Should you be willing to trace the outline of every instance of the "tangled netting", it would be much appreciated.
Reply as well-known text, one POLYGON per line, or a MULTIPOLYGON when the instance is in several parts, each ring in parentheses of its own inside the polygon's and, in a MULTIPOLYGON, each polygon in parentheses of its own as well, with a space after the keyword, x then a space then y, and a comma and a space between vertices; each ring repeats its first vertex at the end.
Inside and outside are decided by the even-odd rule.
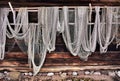
POLYGON ((92 19, 92 11, 90 8, 86 7, 73 7, 75 16, 74 18, 73 26, 70 25, 69 18, 69 8, 64 6, 61 10, 57 7, 39 7, 37 13, 38 11, 38 23, 30 23, 29 21, 28 12, 29 12, 27 8, 21 8, 17 11, 12 11, 13 17, 13 22, 11 26, 11 23, 8 17, 11 11, 7 8, 0 8, 0 60, 4 59, 5 52, 6 36, 9 38, 14 38, 18 45, 22 50, 27 52, 28 54, 28 61, 30 66, 30 68, 32 64, 34 75, 38 73, 44 62, 46 55, 47 51, 51 52, 55 50, 56 34, 58 32, 62 33, 62 36, 64 40, 66 46, 70 52, 74 56, 78 55, 81 59, 86 60, 90 54, 96 50, 96 44, 99 43, 100 47, 100 51, 101 53, 105 53, 107 51, 108 47, 113 40, 116 39, 117 45, 118 47, 120 44, 120 36, 118 35, 119 31, 120 21, 120 8, 118 7, 109 7, 101 8, 97 6, 94 9, 95 14, 95 18, 93 22, 92 19), (26 46, 27 50, 23 49, 23 46, 26 46), (23 43, 22 44, 17 41, 22 41, 23 43))

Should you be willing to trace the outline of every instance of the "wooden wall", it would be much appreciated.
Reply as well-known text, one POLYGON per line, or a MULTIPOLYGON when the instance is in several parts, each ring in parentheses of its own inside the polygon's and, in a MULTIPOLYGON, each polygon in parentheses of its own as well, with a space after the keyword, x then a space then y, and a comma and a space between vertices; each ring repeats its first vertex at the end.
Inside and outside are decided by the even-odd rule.
MULTIPOLYGON (((66 71, 70 71, 68 70, 72 71, 85 70, 116 70, 120 69, 120 53, 118 52, 113 52, 105 54, 94 53, 90 56, 89 57, 88 61, 83 61, 78 58, 80 57, 74 57, 70 55, 71 54, 67 52, 63 52, 61 53, 53 53, 47 54, 45 62, 41 70, 41 72, 53 72, 66 71)), ((0 61, 0 70, 3 71, 1 70, 15 71, 26 72, 31 71, 33 70, 29 68, 27 58, 27 54, 24 54, 20 52, 12 52, 8 54, 7 54, 4 60, 2 61, 0 61)))
MULTIPOLYGON (((59 36, 58 34, 56 44, 56 49, 54 52, 50 53, 47 54, 45 62, 41 70, 41 72, 48 72, 64 71, 73 70, 71 71, 82 70, 109 70, 120 69, 120 46, 117 50, 115 44, 112 44, 110 45, 108 50, 110 50, 105 54, 100 54, 99 51, 99 46, 97 46, 96 52, 89 56, 88 61, 84 61, 79 59, 79 57, 75 56, 75 57, 71 55, 67 49, 66 48, 62 38, 60 34, 59 36)), ((8 1, 12 1, 11 2, 14 8, 15 7, 21 7, 26 6, 30 7, 37 6, 54 6, 71 5, 75 5, 73 6, 82 5, 87 5, 90 3, 92 3, 92 5, 109 5, 120 6, 120 0, 39 0, 41 1, 37 0, 0 0, 0 6, 3 7, 9 7, 8 5, 8 1)), ((30 69, 28 63, 27 54, 23 54, 18 47, 16 43, 15 46, 11 51, 11 52, 6 53, 5 58, 4 60, 0 61, 0 71, 5 70, 14 71, 18 71, 25 72, 32 71, 32 69, 30 69)), ((6 46, 6 51, 11 47, 14 41, 13 39, 9 40, 8 38, 6 46)))
MULTIPOLYGON (((116 49, 116 45, 115 44, 111 44, 109 47, 108 52, 104 54, 100 54, 99 51, 99 46, 97 46, 96 52, 92 53, 93 54, 89 56, 88 61, 79 60, 81 59, 77 56, 72 56, 68 50, 66 48, 61 35, 59 35, 57 36, 56 45, 56 50, 51 53, 47 53, 46 59, 44 64, 41 70, 41 72, 53 72, 66 71, 70 71, 87 70, 115 70, 120 69, 120 47, 116 49)), ((31 71, 33 70, 29 68, 28 62, 27 55, 20 51, 20 50, 16 43, 14 47, 10 52, 7 53, 6 51, 5 59, 1 61, 0 62, 0 70, 17 71, 26 72, 31 71)), ((12 45, 14 41, 13 39, 7 39, 6 50, 7 51, 8 51, 7 48, 11 48, 12 45)))

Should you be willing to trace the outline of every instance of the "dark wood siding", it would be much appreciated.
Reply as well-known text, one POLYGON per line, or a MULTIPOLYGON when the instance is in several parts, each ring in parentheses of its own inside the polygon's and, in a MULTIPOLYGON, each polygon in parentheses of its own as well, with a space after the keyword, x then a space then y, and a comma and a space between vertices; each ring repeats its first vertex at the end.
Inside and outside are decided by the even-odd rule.
MULTIPOLYGON (((54 52, 50 53, 47 54, 45 62, 43 67, 41 71, 53 71, 70 70, 78 70, 95 69, 99 69, 97 70, 104 69, 120 69, 120 47, 116 49, 116 46, 113 42, 109 47, 108 52, 105 54, 100 54, 99 51, 99 46, 97 46, 96 52, 89 56, 88 61, 83 61, 78 58, 80 57, 75 56, 75 57, 71 55, 67 49, 66 48, 61 35, 58 35, 57 38, 56 45, 56 49, 54 52)), ((10 1, 12 3, 13 7, 21 7, 26 6, 31 7, 43 6, 56 6, 71 5, 77 6, 77 5, 81 6, 82 5, 86 5, 88 6, 90 2, 93 5, 109 5, 120 6, 120 0, 0 0, 0 6, 3 7, 9 7, 8 5, 8 1, 10 1)), ((21 71, 30 71, 33 70, 28 67, 28 63, 27 54, 24 54, 22 53, 16 43, 15 46, 10 52, 5 55, 5 59, 2 61, 0 61, 0 70, 21 71)), ((6 50, 7 52, 9 48, 11 48, 12 45, 14 41, 13 39, 7 39, 6 50)))

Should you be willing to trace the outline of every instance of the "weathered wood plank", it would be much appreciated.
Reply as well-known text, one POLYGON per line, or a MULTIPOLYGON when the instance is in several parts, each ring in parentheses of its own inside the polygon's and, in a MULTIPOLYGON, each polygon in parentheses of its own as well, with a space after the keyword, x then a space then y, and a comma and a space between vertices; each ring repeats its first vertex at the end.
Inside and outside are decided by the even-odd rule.
MULTIPOLYGON (((84 70, 82 71, 87 70, 115 70, 120 69, 120 65, 108 65, 106 66, 51 66, 47 67, 43 66, 40 71, 41 72, 55 72, 68 71, 77 71, 84 70)), ((32 68, 26 67, 22 67, 18 66, 20 67, 11 66, 5 67, 7 66, 1 66, 0 69, 0 71, 12 71, 25 72, 31 72, 32 70, 32 68)))
POLYGON ((42 0, 38 1, 40 0, 29 0, 31 1, 26 0, 22 1, 23 0, 1 0, 0 2, 0 6, 4 6, 9 7, 8 5, 8 1, 11 1, 13 6, 15 7, 19 7, 23 6, 21 7, 26 6, 30 7, 39 6, 64 6, 62 5, 75 6, 79 5, 82 6, 83 5, 84 6, 88 6, 90 2, 91 3, 93 4, 91 5, 118 5, 119 7, 119 3, 120 1, 118 0, 44 0, 46 1, 42 0))
MULTIPOLYGON (((88 66, 93 65, 97 66, 102 65, 120 65, 120 61, 119 63, 120 60, 118 61, 119 60, 115 61, 108 61, 94 60, 84 61, 80 61, 80 59, 79 58, 69 59, 71 58, 67 59, 61 59, 63 58, 59 59, 58 58, 56 59, 51 59, 47 58, 44 64, 44 66, 60 66, 69 65, 73 66, 77 65, 88 66)), ((0 61, 0 67, 3 66, 28 66, 28 64, 27 60, 22 60, 24 59, 19 60, 17 59, 15 60, 6 60, 0 61)))
MULTIPOLYGON (((57 66, 72 65, 70 66, 74 65, 72 66, 79 65, 85 65, 85 66, 89 65, 87 66, 92 65, 99 65, 97 66, 102 65, 120 65, 120 61, 119 63, 120 60, 119 57, 120 59, 120 53, 118 52, 111 53, 105 54, 98 54, 100 53, 93 54, 90 56, 89 57, 88 61, 84 61, 80 60, 80 58, 76 56, 75 57, 71 55, 71 54, 67 52, 68 53, 62 52, 64 53, 53 53, 47 54, 46 59, 44 65, 45 66, 57 66)), ((22 52, 15 53, 17 52, 12 52, 8 54, 7 53, 4 60, 2 61, 0 61, 0 66, 28 66, 27 62, 28 64, 27 54, 23 54, 22 52)))
MULTIPOLYGON (((94 60, 95 59, 100 60, 98 59, 103 60, 119 60, 120 56, 120 51, 110 51, 104 54, 100 54, 99 52, 92 53, 89 57, 89 60, 94 60)), ((46 57, 47 58, 80 58, 78 56, 74 56, 72 55, 68 52, 51 52, 53 53, 48 53, 46 57)), ((19 57, 19 59, 24 58, 22 59, 27 59, 27 54, 25 54, 21 52, 9 52, 9 53, 5 55, 5 59, 9 59, 14 58, 18 59, 19 57)))
POLYGON ((47 71, 56 72, 59 71, 57 72, 62 71, 73 71, 86 70, 111 70, 120 69, 120 66, 112 65, 111 66, 107 65, 108 66, 56 66, 52 67, 54 66, 48 67, 44 67, 40 70, 46 72, 47 71), (48 68, 48 69, 47 70, 47 68, 48 68))
MULTIPOLYGON (((88 70, 86 69, 93 70, 99 70, 104 69, 102 70, 106 69, 105 70, 109 69, 111 70, 120 69, 120 62, 119 58, 120 56, 120 52, 108 52, 108 54, 101 54, 97 53, 97 52, 93 54, 89 57, 88 61, 81 61, 77 56, 75 57, 71 55, 67 52, 68 53, 64 52, 60 53, 54 52, 56 53, 52 52, 54 53, 47 54, 45 62, 41 70, 41 72, 49 72, 53 71, 54 72, 61 71, 65 71, 72 70, 70 71, 84 70, 88 70), (104 58, 106 59, 103 59, 104 58)), ((11 52, 8 54, 6 54, 5 59, 2 61, 0 61, 0 70, 4 70, 15 71, 28 72, 33 70, 29 68, 27 57, 27 54, 23 54, 22 52, 11 52)))

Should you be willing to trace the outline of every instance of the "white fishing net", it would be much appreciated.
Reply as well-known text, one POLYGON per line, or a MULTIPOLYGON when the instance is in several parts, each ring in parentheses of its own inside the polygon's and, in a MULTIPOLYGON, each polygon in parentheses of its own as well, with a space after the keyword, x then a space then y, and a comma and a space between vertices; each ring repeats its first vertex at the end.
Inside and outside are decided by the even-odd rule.
MULTIPOLYGON (((28 12, 26 8, 23 8, 19 9, 17 16, 17 17, 13 17, 14 23, 14 28, 10 25, 9 20, 7 20, 8 28, 11 31, 7 31, 7 35, 9 38, 13 38, 14 37, 19 46, 23 49, 25 48, 22 48, 20 43, 16 40, 24 40, 26 46, 27 44, 28 48, 28 61, 31 66, 31 62, 32 62, 34 74, 36 75, 39 71, 44 62, 47 50, 50 52, 54 50, 55 49, 56 33, 56 28, 58 24, 57 25, 58 19, 58 15, 59 15, 58 13, 59 11, 57 7, 42 7, 38 9, 38 25, 34 24, 35 23, 29 24, 28 21, 28 12)), ((14 14, 16 14, 14 11, 13 15, 14 16, 15 16, 14 14)))
POLYGON ((19 10, 17 11, 12 12, 13 16, 13 23, 11 24, 7 18, 7 22, 8 26, 7 31, 7 36, 8 38, 12 38, 16 41, 14 42, 17 43, 17 44, 24 54, 25 53, 27 52, 27 45, 28 41, 27 43, 28 37, 29 36, 27 36, 29 31, 28 24, 28 13, 27 8, 19 8, 19 10))
POLYGON ((117 45, 117 47, 116 45, 117 49, 120 44, 120 8, 115 8, 114 13, 114 22, 116 29, 116 39, 115 37, 117 45))
POLYGON ((6 22, 8 14, 9 13, 8 9, 4 8, 0 8, 0 60, 3 60, 4 59, 5 51, 6 37, 6 33, 7 23, 6 22))
POLYGON ((57 7, 39 7, 38 10, 38 24, 34 23, 30 23, 28 17, 28 9, 26 8, 20 8, 19 11, 12 11, 13 17, 13 26, 9 21, 8 17, 9 11, 9 9, 5 8, 0 8, 0 59, 2 60, 4 57, 5 52, 6 34, 8 38, 14 38, 19 47, 24 51, 27 51, 28 55, 28 61, 31 68, 32 65, 34 74, 35 76, 39 71, 43 64, 48 50, 50 52, 55 50, 56 34, 57 30, 58 31, 63 34, 62 35, 66 46, 70 52, 74 56, 78 55, 81 59, 86 60, 91 53, 95 51, 97 42, 99 43, 100 47, 100 51, 101 53, 105 53, 107 51, 108 47, 110 44, 114 39, 116 36, 116 41, 118 46, 120 43, 120 39, 118 35, 120 26, 119 24, 120 20, 120 9, 116 8, 108 7, 101 9, 102 10, 100 13, 100 7, 95 7, 95 20, 93 23, 92 18, 92 11, 91 9, 90 11, 88 7, 75 7, 74 10, 75 17, 73 17, 74 23, 73 21, 72 26, 69 21, 70 21, 69 7, 63 7, 61 11, 61 13, 59 13, 59 8, 57 7))
POLYGON ((89 10, 89 14, 87 11, 88 14, 86 14, 87 20, 86 19, 87 23, 84 24, 87 25, 83 28, 84 30, 82 31, 84 31, 83 35, 84 33, 82 45, 84 50, 86 51, 95 52, 97 40, 97 33, 98 23, 97 25, 98 21, 99 11, 100 8, 99 7, 95 7, 95 13, 96 13, 95 17, 95 21, 94 22, 93 21, 94 25, 92 25, 91 16, 92 18, 92 11, 89 10), (89 17, 88 18, 88 16, 89 16, 89 17), (88 24, 89 24, 89 25, 88 26, 88 24))
POLYGON ((102 10, 101 16, 99 16, 99 17, 98 21, 99 19, 98 26, 98 40, 100 47, 100 51, 101 53, 105 53, 107 51, 108 47, 115 37, 116 33, 116 28, 118 28, 114 26, 113 22, 114 10, 116 8, 108 7, 103 9, 102 10))
POLYGON ((94 27, 91 26, 91 22, 92 24, 90 17, 91 19, 92 11, 89 11, 88 7, 76 7, 75 10, 75 23, 74 27, 71 27, 69 24, 69 16, 68 11, 70 10, 66 7, 64 7, 63 10, 63 19, 64 17, 62 24, 61 28, 62 26, 64 29, 64 31, 62 33, 64 41, 67 47, 71 53, 72 54, 75 56, 77 55, 81 58, 85 60, 87 60, 88 56, 92 53, 90 52, 94 52, 96 48, 97 38, 97 28, 98 26, 97 27, 99 13, 99 9, 97 6, 95 9, 96 14, 95 18, 95 22, 94 27), (89 21, 90 19, 90 23, 89 21), (64 23, 64 27, 63 25, 64 23), (88 26, 89 24, 89 28, 88 26))
MULTIPOLYGON (((63 16, 64 20, 63 18, 64 23, 63 21, 64 26, 62 27, 64 27, 64 31, 62 32, 63 38, 67 48, 68 48, 71 53, 75 56, 78 54, 77 48, 80 48, 81 46, 81 40, 80 39, 82 39, 81 35, 82 31, 82 28, 84 27, 77 27, 79 26, 72 28, 71 29, 69 25, 68 14, 68 7, 64 7, 63 10, 63 16), (79 44, 77 44, 78 41, 79 44), (72 30, 73 29, 75 30, 72 30), (78 39, 75 39, 76 38, 78 39), (78 40, 79 38, 79 41, 78 40)), ((84 12, 83 10, 83 13, 81 17, 84 17, 85 10, 84 12)), ((82 20, 81 22, 83 22, 82 20)))
POLYGON ((39 15, 38 19, 39 17, 38 22, 41 26, 42 24, 42 32, 43 36, 42 34, 44 44, 45 44, 48 51, 50 52, 54 50, 55 50, 56 35, 58 23, 59 19, 58 20, 59 14, 59 8, 57 7, 49 7, 45 8, 45 10, 44 8, 42 9, 43 8, 39 8, 39 11, 40 11, 44 9, 42 12, 38 12, 38 17, 39 15))
POLYGON ((46 56, 47 50, 50 52, 54 50, 55 49, 56 33, 57 28, 56 30, 56 28, 58 24, 57 25, 58 17, 58 13, 59 11, 57 7, 42 7, 38 9, 38 21, 39 25, 37 26, 33 25, 32 29, 30 31, 29 38, 29 42, 28 49, 29 59, 32 61, 34 74, 35 76, 39 71, 42 66, 46 56), (35 58, 36 60, 38 57, 38 60, 36 62, 38 64, 35 64, 35 58), (35 57, 36 55, 36 58, 35 57))
POLYGON ((39 71, 42 66, 45 59, 46 54, 47 50, 45 44, 43 43, 42 32, 41 27, 37 26, 39 25, 32 24, 31 26, 30 24, 30 30, 29 34, 28 38, 29 36, 28 45, 28 57, 29 63, 30 65, 32 61, 33 70, 35 76, 39 71))
POLYGON ((17 17, 14 15, 13 14, 14 28, 11 26, 9 21, 7 18, 8 29, 11 31, 7 31, 7 34, 8 38, 12 38, 15 37, 17 39, 25 39, 26 41, 26 36, 29 30, 28 27, 28 13, 27 8, 20 8, 18 12, 17 17), (22 33, 19 31, 22 30, 22 33), (15 16, 15 17, 14 18, 14 16, 15 16))

